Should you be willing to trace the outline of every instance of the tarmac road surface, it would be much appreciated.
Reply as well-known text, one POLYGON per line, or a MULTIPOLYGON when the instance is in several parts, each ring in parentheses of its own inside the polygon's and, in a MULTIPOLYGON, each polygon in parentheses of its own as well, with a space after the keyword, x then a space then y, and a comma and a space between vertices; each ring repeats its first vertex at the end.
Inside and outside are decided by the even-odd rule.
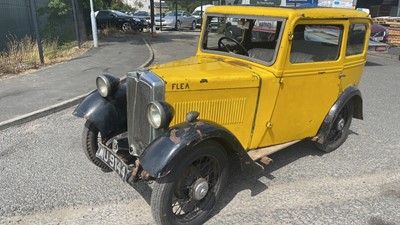
MULTIPOLYGON (((252 224, 350 224, 391 225, 400 224, 400 131, 399 127, 400 115, 400 103, 398 99, 400 92, 399 61, 370 56, 360 86, 364 101, 364 121, 353 120, 348 140, 336 151, 324 154, 314 148, 312 143, 303 141, 270 156, 275 162, 267 166, 264 173, 256 177, 246 177, 241 175, 237 166, 231 168, 229 182, 212 216, 205 224, 211 225, 252 224)), ((115 173, 104 174, 86 159, 81 149, 81 134, 84 121, 71 115, 73 108, 65 110, 19 126, 0 131, 0 224, 153 224, 149 202, 151 186, 139 185, 134 189, 123 183, 115 173)), ((155 54, 162 54, 166 58, 170 51, 164 52, 156 47, 164 44, 154 42, 155 54)))

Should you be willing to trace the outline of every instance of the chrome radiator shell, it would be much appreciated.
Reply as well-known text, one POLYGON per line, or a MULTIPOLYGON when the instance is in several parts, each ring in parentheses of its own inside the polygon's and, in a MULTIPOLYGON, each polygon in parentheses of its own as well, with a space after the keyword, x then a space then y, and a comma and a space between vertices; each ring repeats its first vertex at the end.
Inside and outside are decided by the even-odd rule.
POLYGON ((165 97, 165 85, 163 80, 155 74, 151 72, 132 72, 127 74, 126 82, 127 84, 127 107, 128 137, 131 154, 139 157, 143 152, 147 145, 159 135, 161 131, 153 128, 148 121, 147 116, 147 107, 150 102, 155 101, 164 101, 165 97))

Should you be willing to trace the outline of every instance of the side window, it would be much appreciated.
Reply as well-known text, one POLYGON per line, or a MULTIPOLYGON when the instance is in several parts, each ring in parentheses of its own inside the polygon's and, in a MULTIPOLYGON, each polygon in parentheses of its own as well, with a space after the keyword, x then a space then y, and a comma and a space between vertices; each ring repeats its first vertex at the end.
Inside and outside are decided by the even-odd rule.
POLYGON ((346 49, 346 56, 350 56, 359 54, 363 53, 365 40, 366 32, 366 25, 364 24, 351 24, 349 28, 348 35, 348 37, 346 49))
POLYGON ((340 44, 342 39, 343 31, 343 25, 325 25, 321 24, 305 25, 300 24, 295 27, 293 36, 291 49, 290 56, 290 62, 294 64, 296 63, 317 62, 330 61, 334 61, 338 59, 340 51, 340 44))
POLYGON ((99 11, 97 15, 97 17, 102 18, 106 17, 107 16, 107 12, 103 11, 99 11))

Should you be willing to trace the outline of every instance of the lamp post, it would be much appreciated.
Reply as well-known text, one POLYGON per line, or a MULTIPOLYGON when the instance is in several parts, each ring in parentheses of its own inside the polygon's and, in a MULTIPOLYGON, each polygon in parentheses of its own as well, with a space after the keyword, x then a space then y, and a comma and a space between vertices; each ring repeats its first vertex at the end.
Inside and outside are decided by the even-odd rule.
POLYGON ((175 30, 178 30, 178 5, 176 4, 178 4, 177 0, 174 0, 175 6, 175 30))
POLYGON ((97 30, 97 26, 95 16, 93 4, 93 0, 90 0, 90 5, 91 11, 90 15, 91 19, 91 25, 92 29, 93 43, 94 47, 98 47, 98 41, 97 30))
POLYGON ((151 34, 154 38, 155 32, 155 25, 154 10, 154 0, 150 0, 150 12, 151 28, 151 34))

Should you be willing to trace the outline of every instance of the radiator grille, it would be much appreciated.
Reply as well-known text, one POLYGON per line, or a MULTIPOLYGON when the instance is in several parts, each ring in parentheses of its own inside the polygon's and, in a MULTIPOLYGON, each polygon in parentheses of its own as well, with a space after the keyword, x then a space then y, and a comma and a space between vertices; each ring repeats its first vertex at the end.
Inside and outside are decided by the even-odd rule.
POLYGON ((127 90, 128 124, 128 139, 131 147, 133 147, 133 154, 139 157, 148 144, 157 137, 157 132, 149 123, 147 119, 147 106, 150 102, 155 101, 164 100, 164 82, 157 76, 151 72, 141 73, 129 73, 127 77, 127 90))

